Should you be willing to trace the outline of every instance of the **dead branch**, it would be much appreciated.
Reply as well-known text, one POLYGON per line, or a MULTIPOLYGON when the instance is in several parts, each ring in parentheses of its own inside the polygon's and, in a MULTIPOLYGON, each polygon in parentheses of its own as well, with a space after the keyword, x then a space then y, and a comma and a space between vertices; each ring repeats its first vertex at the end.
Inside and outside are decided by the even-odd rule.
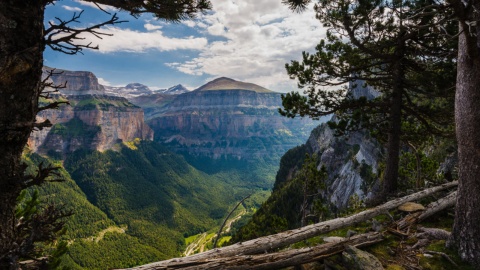
POLYGON ((222 233, 222 231, 226 223, 229 218, 233 213, 244 201, 250 197, 253 193, 245 197, 232 209, 224 220, 218 232, 213 245, 213 248, 215 248, 217 247, 217 243, 222 233))
POLYGON ((446 253, 434 251, 426 250, 425 253, 435 255, 439 255, 446 259, 447 260, 456 267, 458 268, 459 267, 446 253))
POLYGON ((100 39, 104 36, 111 36, 111 34, 104 33, 99 31, 100 28, 109 25, 113 25, 125 22, 120 20, 116 14, 112 15, 111 19, 101 23, 85 28, 76 28, 69 26, 73 23, 78 23, 83 11, 79 13, 74 13, 71 19, 67 20, 63 20, 57 17, 56 16, 57 23, 49 22, 49 28, 44 31, 45 45, 49 46, 52 50, 59 51, 66 54, 73 55, 78 53, 82 53, 82 49, 98 49, 98 46, 92 45, 91 43, 85 44, 78 44, 78 41, 86 39, 80 35, 87 33, 92 35, 100 39))
POLYGON ((368 220, 389 210, 397 207, 406 202, 417 200, 427 197, 439 191, 447 189, 458 185, 458 181, 454 181, 435 187, 429 188, 419 192, 400 198, 395 199, 377 207, 363 211, 359 213, 346 217, 339 218, 307 226, 297 229, 255 239, 225 247, 219 249, 215 249, 202 253, 179 259, 179 258, 172 259, 136 267, 131 269, 143 270, 150 269, 162 269, 180 261, 185 264, 194 265, 201 261, 210 260, 217 258, 224 258, 234 256, 239 256, 266 253, 268 251, 283 247, 338 229, 352 225, 352 224, 368 220))
POLYGON ((38 166, 37 173, 34 175, 27 175, 25 176, 22 184, 24 188, 32 187, 33 186, 40 185, 45 182, 47 182, 47 178, 51 176, 55 176, 59 178, 57 179, 48 180, 48 182, 59 182, 63 181, 59 172, 57 171, 61 168, 59 167, 55 167, 50 165, 44 166, 43 162, 41 162, 38 166))
POLYGON ((424 211, 418 212, 413 213, 408 215, 402 219, 396 222, 393 227, 397 227, 397 230, 402 230, 406 229, 415 223, 422 221, 436 213, 441 211, 447 208, 455 205, 456 199, 457 191, 453 191, 447 196, 429 204, 424 211))
POLYGON ((346 246, 351 245, 359 247, 371 245, 382 241, 383 237, 381 233, 372 232, 372 233, 361 234, 345 240, 337 242, 323 244, 312 247, 303 248, 268 254, 254 255, 241 255, 222 258, 213 258, 191 262, 182 258, 176 259, 167 265, 149 268, 138 267, 132 269, 182 269, 186 270, 219 269, 280 269, 285 267, 297 265, 316 261, 343 252, 346 246))
POLYGON ((445 230, 436 228, 429 228, 419 227, 417 232, 421 232, 416 234, 416 237, 419 238, 431 240, 446 240, 450 238, 451 233, 445 230))

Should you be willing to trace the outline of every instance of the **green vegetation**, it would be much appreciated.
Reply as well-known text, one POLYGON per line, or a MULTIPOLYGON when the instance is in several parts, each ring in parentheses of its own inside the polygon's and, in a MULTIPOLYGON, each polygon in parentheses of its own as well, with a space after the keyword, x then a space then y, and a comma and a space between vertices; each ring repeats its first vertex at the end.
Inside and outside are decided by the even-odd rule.
MULTIPOLYGON (((136 140, 118 146, 116 151, 97 152, 83 149, 70 154, 64 162, 65 170, 61 162, 49 160, 36 154, 28 153, 24 157, 28 164, 49 163, 60 167, 59 176, 64 182, 52 182, 41 187, 39 197, 42 202, 60 205, 65 209, 73 211, 74 215, 68 218, 66 224, 67 230, 61 239, 68 243, 68 252, 60 258, 60 266, 66 266, 72 269, 102 269, 120 267, 129 267, 154 261, 179 256, 185 251, 185 247, 193 241, 197 234, 208 231, 208 239, 203 245, 204 249, 211 248, 213 238, 227 213, 235 203, 248 193, 254 192, 253 198, 244 203, 252 214, 267 197, 269 193, 243 184, 239 173, 236 179, 221 173, 209 175, 196 169, 188 164, 182 156, 172 153, 158 143, 136 140)), ((221 240, 222 244, 231 237, 227 234, 221 240)))
POLYGON ((90 98, 78 100, 71 100, 71 104, 74 106, 75 110, 97 110, 106 111, 110 109, 108 108, 114 107, 118 110, 121 110, 121 108, 139 108, 139 107, 129 102, 125 99, 115 98, 104 98, 96 96, 94 98, 93 96, 90 98))

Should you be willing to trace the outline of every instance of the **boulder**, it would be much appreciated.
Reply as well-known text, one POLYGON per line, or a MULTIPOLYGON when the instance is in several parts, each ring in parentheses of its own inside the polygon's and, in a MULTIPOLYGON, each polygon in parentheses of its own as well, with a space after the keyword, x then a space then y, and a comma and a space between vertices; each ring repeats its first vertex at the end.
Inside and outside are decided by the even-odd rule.
POLYGON ((343 260, 348 269, 357 270, 380 270, 384 269, 380 261, 373 255, 367 252, 361 250, 352 246, 347 246, 345 250, 342 254, 343 260))

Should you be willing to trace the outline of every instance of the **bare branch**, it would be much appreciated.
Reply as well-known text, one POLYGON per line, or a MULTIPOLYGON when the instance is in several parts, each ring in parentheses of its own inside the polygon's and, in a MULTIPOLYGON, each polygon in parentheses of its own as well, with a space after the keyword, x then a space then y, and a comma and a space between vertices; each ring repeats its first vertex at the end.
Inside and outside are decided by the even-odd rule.
POLYGON ((79 23, 78 19, 83 15, 83 10, 79 13, 74 13, 71 19, 67 20, 63 20, 57 17, 58 24, 56 24, 49 22, 50 27, 44 31, 45 45, 49 46, 52 50, 59 51, 66 54, 73 55, 81 53, 84 48, 97 50, 99 47, 91 44, 93 43, 83 44, 79 44, 77 42, 85 39, 82 34, 88 33, 100 39, 104 36, 111 36, 111 34, 104 33, 99 31, 100 28, 109 25, 113 25, 125 22, 119 19, 119 18, 115 13, 109 20, 86 28, 76 28, 69 26, 73 23, 79 23))

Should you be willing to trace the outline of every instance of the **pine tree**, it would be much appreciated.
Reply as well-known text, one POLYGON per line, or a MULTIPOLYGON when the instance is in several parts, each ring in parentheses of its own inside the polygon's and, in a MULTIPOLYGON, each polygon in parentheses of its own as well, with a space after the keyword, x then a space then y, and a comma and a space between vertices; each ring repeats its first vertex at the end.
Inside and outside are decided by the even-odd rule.
MULTIPOLYGON (((298 80, 298 86, 304 89, 305 97, 294 91, 283 96, 283 108, 279 111, 287 117, 308 116, 314 118, 335 113, 337 121, 329 124, 340 134, 347 134, 351 131, 365 129, 371 131, 382 141, 386 142, 387 155, 385 171, 383 175, 383 197, 397 190, 397 183, 401 142, 422 139, 428 134, 446 135, 453 118, 454 69, 455 43, 439 31, 450 31, 456 27, 433 1, 388 1, 380 0, 368 1, 346 0, 334 1, 320 0, 315 6, 316 15, 327 29, 326 38, 317 45, 315 54, 304 52, 302 62, 294 61, 286 65, 287 71, 291 78, 298 80), (355 97, 350 89, 356 87, 370 87, 378 91, 379 95, 369 99, 365 97, 355 97)), ((308 1, 292 1, 288 1, 292 8, 304 7, 308 1)))

